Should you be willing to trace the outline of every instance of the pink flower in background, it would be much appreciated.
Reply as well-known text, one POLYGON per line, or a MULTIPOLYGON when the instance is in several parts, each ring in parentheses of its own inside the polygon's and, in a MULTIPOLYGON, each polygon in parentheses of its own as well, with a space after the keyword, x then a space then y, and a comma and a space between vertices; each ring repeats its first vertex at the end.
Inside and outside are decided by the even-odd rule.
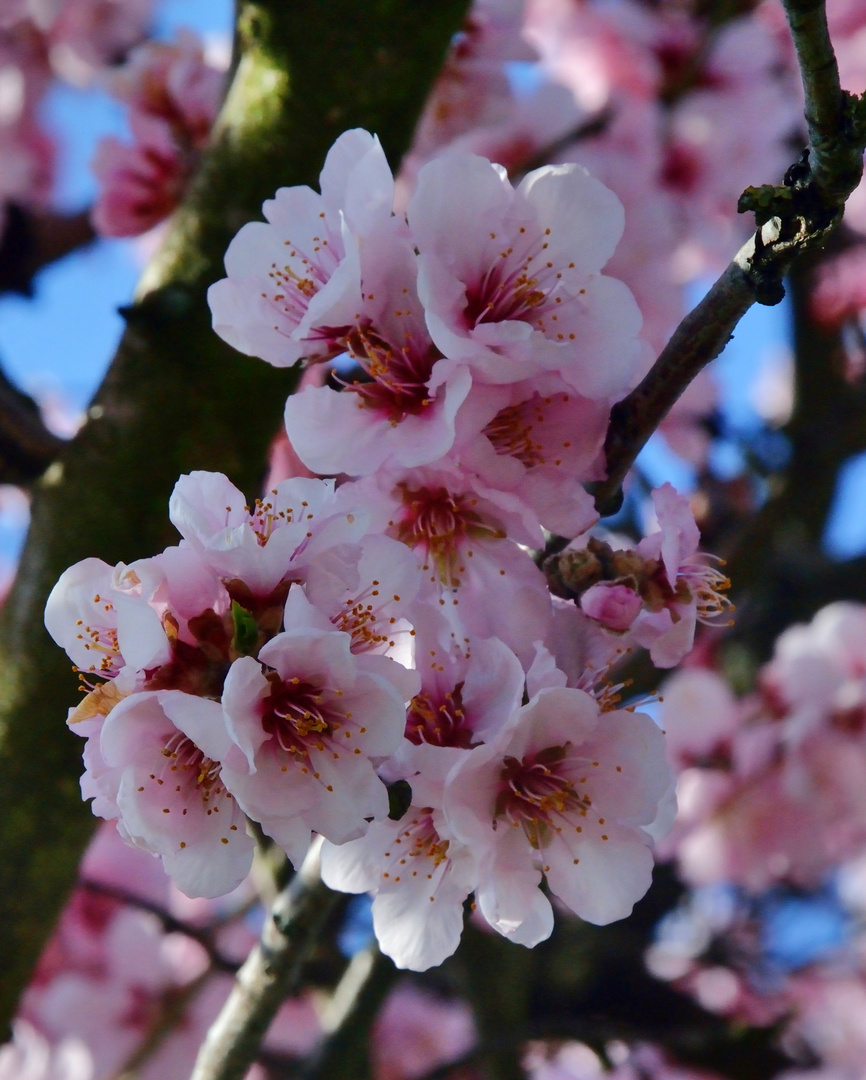
POLYGON ((132 52, 125 65, 106 76, 105 81, 110 92, 130 106, 130 121, 133 143, 124 143, 112 137, 102 139, 92 166, 102 188, 92 214, 95 228, 104 236, 138 236, 166 218, 182 200, 217 113, 224 77, 223 73, 207 64, 197 38, 190 32, 184 32, 176 44, 146 42, 132 52))
POLYGON ((189 176, 188 166, 169 129, 161 120, 145 115, 133 115, 129 121, 136 141, 130 145, 108 136, 99 144, 92 168, 101 185, 101 193, 93 211, 94 226, 101 235, 114 237, 137 236, 153 227, 166 218, 177 206, 186 188, 189 176))
POLYGON ((664 682, 663 695, 664 708, 663 715, 668 753, 672 763, 680 769, 692 764, 731 759, 733 741, 742 724, 745 710, 741 708, 724 680, 714 672, 700 668, 686 668, 664 682))
POLYGON ((402 162, 397 180, 397 202, 403 210, 416 184, 418 170, 427 162, 466 137, 471 140, 481 132, 503 125, 509 126, 520 104, 510 85, 504 64, 510 61, 525 61, 534 58, 534 51, 523 38, 524 0, 477 0, 470 7, 461 30, 454 38, 444 65, 434 85, 416 129, 412 146, 402 162))
POLYGON ((94 1080, 95 1076, 93 1061, 87 1045, 78 1038, 66 1038, 54 1047, 30 1024, 21 1019, 13 1022, 13 1040, 0 1048, 0 1080, 94 1080))
POLYGON ((474 1047, 477 1037, 471 1011, 464 1002, 453 999, 444 999, 418 989, 410 983, 401 983, 390 994, 372 1030, 371 1058, 375 1080, 416 1080, 440 1066, 456 1060, 474 1047))
POLYGON ((45 34, 52 64, 59 74, 74 84, 85 84, 98 72, 122 56, 145 37, 153 14, 154 0, 27 0, 30 15, 34 22, 45 34))
POLYGON ((858 245, 851 250, 823 261, 818 269, 818 282, 809 299, 813 316, 825 325, 832 327, 839 326, 847 319, 858 319, 866 307, 866 248, 858 245))
POLYGON ((128 105, 134 115, 145 115, 162 120, 169 128, 180 146, 186 145, 199 149, 206 143, 217 112, 226 75, 206 62, 202 44, 195 33, 180 30, 175 43, 148 41, 133 49, 123 65, 105 74, 104 81, 112 96, 128 105))

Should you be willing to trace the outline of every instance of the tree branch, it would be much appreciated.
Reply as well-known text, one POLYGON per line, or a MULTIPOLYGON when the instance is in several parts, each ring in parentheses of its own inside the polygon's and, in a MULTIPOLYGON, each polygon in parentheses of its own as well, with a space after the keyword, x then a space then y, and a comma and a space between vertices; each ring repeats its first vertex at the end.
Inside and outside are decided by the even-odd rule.
POLYGON ((237 354, 211 332, 206 288, 224 273, 221 259, 239 226, 260 215, 262 202, 281 184, 314 184, 328 149, 339 131, 358 125, 376 131, 393 162, 402 156, 452 35, 465 13, 468 0, 382 0, 360 5, 357 0, 294 0, 241 0, 237 19, 241 58, 210 148, 185 202, 175 216, 165 247, 147 270, 116 357, 82 429, 35 491, 31 528, 18 579, 0 614, 0 792, 5 810, 0 842, 0 923, 0 1040, 76 875, 80 855, 92 831, 93 817, 79 797, 81 745, 62 722, 77 692, 67 659, 49 638, 42 625, 45 598, 62 571, 80 558, 96 555, 111 563, 150 555, 177 539, 167 519, 167 500, 179 474, 200 468, 222 471, 251 496, 264 480, 268 447, 281 421, 285 397, 294 385, 294 375, 237 354))
POLYGON ((806 92, 810 147, 788 171, 783 185, 746 189, 737 209, 754 211, 758 228, 753 238, 744 246, 698 306, 686 316, 648 374, 634 391, 613 407, 605 449, 608 478, 596 485, 596 506, 602 514, 614 512, 621 502, 621 483, 645 443, 692 379, 721 352, 741 318, 755 302, 772 305, 784 298, 783 276, 797 257, 822 245, 841 220, 845 201, 861 179, 866 141, 866 99, 857 99, 841 90, 822 0, 785 0, 806 92))
POLYGON ((859 183, 863 167, 863 147, 854 129, 863 124, 863 119, 857 120, 857 112, 862 110, 856 99, 841 88, 838 69, 826 19, 825 0, 782 0, 796 50, 805 96, 805 116, 810 145, 809 164, 816 188, 831 208, 838 208, 859 183))
POLYGON ((29 485, 39 478, 64 449, 66 441, 53 434, 44 424, 38 405, 31 397, 16 387, 0 369, 0 483, 22 485, 29 485))
POLYGON ((238 972, 235 985, 219 1016, 210 1029, 194 1066, 191 1080, 241 1080, 252 1063, 268 1027, 283 1001, 297 989, 299 975, 320 931, 339 897, 323 884, 319 875, 319 841, 311 849, 300 870, 278 897, 263 927, 260 941, 238 972))
POLYGON ((25 208, 9 203, 5 208, 6 219, 0 240, 0 293, 9 291, 28 296, 32 295, 33 278, 43 267, 92 242, 96 235, 90 220, 90 211, 86 210, 71 214, 25 208))
POLYGON ((755 291, 749 277, 749 262, 754 251, 754 238, 741 251, 696 307, 684 318, 644 379, 627 397, 613 406, 605 447, 608 476, 595 487, 596 506, 601 514, 615 512, 621 500, 621 485, 640 451, 682 393, 703 367, 718 356, 731 337, 738 322, 755 301, 755 291))

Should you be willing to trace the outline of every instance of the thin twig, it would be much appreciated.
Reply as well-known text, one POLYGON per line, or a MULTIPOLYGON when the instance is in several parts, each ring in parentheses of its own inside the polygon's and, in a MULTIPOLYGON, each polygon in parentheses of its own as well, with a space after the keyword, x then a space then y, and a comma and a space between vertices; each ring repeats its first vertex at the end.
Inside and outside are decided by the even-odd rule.
POLYGON ((168 988, 163 992, 155 1014, 143 1039, 119 1069, 111 1075, 110 1080, 136 1080, 139 1072, 164 1044, 167 1039, 180 1027, 192 1003, 212 975, 212 971, 208 969, 191 981, 183 986, 168 988))
POLYGON ((398 972, 391 960, 380 953, 374 945, 355 955, 334 991, 322 1018, 325 1038, 301 1073, 302 1080, 342 1080, 346 1077, 361 1080, 370 1076, 369 1045, 370 1033, 376 1016, 398 976, 398 972))
POLYGON ((755 291, 748 277, 748 261, 754 251, 754 240, 750 240, 700 302, 682 321, 647 375, 629 395, 613 407, 605 448, 608 467, 607 479, 599 483, 595 491, 596 506, 602 514, 616 510, 622 483, 640 451, 675 402, 703 367, 718 356, 731 337, 738 322, 755 301, 755 291))
POLYGON ((862 146, 858 149, 851 133, 856 99, 842 89, 836 59, 828 29, 824 0, 783 0, 789 26, 796 50, 805 97, 805 116, 810 144, 809 164, 816 186, 831 202, 842 203, 859 182, 862 171, 862 146))
POLYGON ((205 950, 213 968, 234 975, 240 965, 221 953, 214 941, 213 927, 197 927, 177 918, 158 904, 118 887, 88 879, 81 879, 79 883, 79 887, 93 893, 110 898, 153 915, 159 920, 164 931, 168 933, 180 933, 201 945, 205 950))
POLYGON ((296 987, 302 967, 316 941, 317 936, 338 898, 321 881, 319 873, 319 844, 317 841, 288 887, 280 893, 263 927, 260 940, 237 974, 235 985, 219 1016, 209 1031, 195 1064, 191 1080, 241 1080, 255 1057, 264 1034, 280 1006, 296 987))

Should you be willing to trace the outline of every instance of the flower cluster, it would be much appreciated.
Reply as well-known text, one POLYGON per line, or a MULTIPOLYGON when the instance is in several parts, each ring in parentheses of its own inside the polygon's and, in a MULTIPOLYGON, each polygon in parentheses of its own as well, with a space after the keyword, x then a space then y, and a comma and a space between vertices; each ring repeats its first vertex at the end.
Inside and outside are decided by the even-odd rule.
POLYGON ((45 122, 46 100, 55 78, 79 86, 92 80, 143 37, 152 15, 152 0, 60 0, 48 4, 33 0, 5 0, 0 11, 0 81, 2 85, 0 115, 0 237, 6 229, 8 204, 43 210, 50 201, 57 157, 56 134, 45 122))
POLYGON ((223 72, 206 61, 201 44, 192 32, 181 32, 175 44, 149 41, 132 50, 125 64, 104 78, 111 95, 129 106, 129 122, 134 140, 130 145, 110 136, 101 140, 92 166, 102 189, 92 214, 94 226, 102 236, 133 236, 141 234, 167 217, 181 200, 208 137, 218 108, 224 80, 223 72))
POLYGON ((544 546, 545 529, 580 537, 598 518, 583 484, 603 475, 602 446, 610 403, 626 391, 641 353, 638 310, 625 285, 600 273, 623 228, 617 198, 578 166, 541 168, 513 188, 501 167, 471 155, 449 155, 423 166, 405 215, 393 213, 394 184, 378 140, 358 129, 340 137, 324 163, 320 194, 306 188, 282 189, 265 207, 267 222, 244 225, 225 256, 228 276, 209 291, 216 330, 233 345, 278 365, 339 361, 338 389, 314 381, 285 407, 288 436, 304 467, 343 481, 294 476, 249 506, 226 477, 204 472, 180 477, 169 513, 183 540, 154 558, 112 568, 91 558, 65 572, 48 601, 45 623, 80 671, 87 694, 68 721, 86 740, 83 792, 132 842, 160 856, 167 871, 187 894, 213 896, 237 886, 249 870, 253 844, 244 823, 252 819, 299 865, 316 833, 324 838, 323 878, 334 889, 374 893, 373 920, 380 945, 399 965, 421 970, 446 958, 457 946, 469 895, 492 928, 529 947, 551 934, 554 912, 542 882, 572 911, 597 924, 623 918, 650 884, 651 840, 670 824, 672 791, 661 731, 649 717, 619 706, 605 673, 626 647, 651 643, 670 663, 687 651, 716 572, 690 562, 698 535, 685 501, 667 487, 657 494, 659 531, 641 542, 642 577, 629 576, 638 603, 626 626, 604 617, 611 604, 553 598, 528 548, 544 546))
POLYGON ((866 739, 866 687, 863 676, 866 665, 866 609, 855 603, 839 602, 822 609, 810 624, 790 626, 777 641, 774 656, 760 671, 755 692, 737 700, 719 674, 699 667, 678 672, 663 688, 663 719, 671 763, 679 775, 680 817, 665 845, 677 857, 681 876, 693 886, 730 880, 752 894, 785 881, 800 887, 815 887, 836 864, 866 853, 866 739))

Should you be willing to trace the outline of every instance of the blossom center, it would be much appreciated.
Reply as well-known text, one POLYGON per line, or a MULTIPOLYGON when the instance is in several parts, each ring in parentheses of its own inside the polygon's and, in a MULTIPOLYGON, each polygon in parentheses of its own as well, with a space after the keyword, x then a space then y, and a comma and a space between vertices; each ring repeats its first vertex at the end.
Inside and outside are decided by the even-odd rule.
POLYGON ((342 257, 342 243, 332 244, 330 236, 323 237, 315 236, 312 240, 312 254, 304 251, 301 246, 290 239, 283 242, 288 249, 289 261, 281 265, 273 261, 268 273, 273 291, 270 300, 283 310, 286 316, 298 325, 306 315, 310 299, 326 284, 339 264, 342 257))
POLYGON ((509 267, 514 248, 509 248, 500 253, 502 259, 485 272, 478 284, 467 288, 464 317, 469 327, 473 328, 485 323, 494 323, 507 320, 527 320, 547 298, 547 292, 539 286, 539 277, 531 266, 537 256, 530 255, 509 267))
POLYGON ((465 568, 461 564, 460 549, 467 541, 505 538, 505 531, 485 522, 475 509, 478 500, 469 494, 454 495, 443 487, 411 489, 401 484, 404 510, 402 519, 396 526, 396 538, 413 548, 422 548, 435 567, 443 584, 454 586, 459 584, 459 576, 465 568))
MULTIPOLYGON (((252 509, 245 508, 250 514, 249 524, 255 534, 259 546, 265 547, 274 531, 282 526, 293 522, 295 514, 294 508, 278 510, 273 502, 269 500, 256 499, 252 509)), ((298 514, 299 520, 309 519, 313 516, 308 511, 308 502, 301 502, 298 514)))
POLYGON ((462 693, 463 685, 462 680, 437 703, 428 693, 422 692, 413 698, 408 709, 405 737, 417 746, 423 743, 439 746, 468 749, 477 744, 463 707, 462 693))
MULTIPOLYGON (((368 587, 345 601, 339 613, 330 619, 338 630, 348 633, 352 639, 352 652, 361 652, 387 644, 393 647, 395 643, 391 636, 395 619, 383 615, 382 608, 387 598, 380 596, 380 581, 374 578, 368 587)), ((399 600, 399 596, 394 596, 394 600, 399 600)))
POLYGON ((153 775, 151 778, 161 785, 167 781, 174 783, 175 791, 180 791, 184 785, 189 795, 197 791, 205 805, 214 797, 223 794, 224 788, 220 779, 221 764, 205 756, 202 750, 187 736, 178 731, 170 737, 162 751, 163 757, 167 759, 166 766, 160 777, 153 775))
POLYGON ((420 808, 419 816, 413 819, 409 855, 413 858, 430 858, 437 867, 448 857, 449 841, 441 839, 433 823, 433 808, 429 807, 420 808))
POLYGON ((498 455, 517 458, 527 469, 546 464, 543 445, 535 438, 535 425, 544 421, 543 410, 537 401, 536 403, 523 403, 501 410, 485 428, 484 432, 498 455))
POLYGON ((390 842, 388 850, 384 852, 386 868, 381 876, 392 886, 402 882, 423 881, 434 882, 431 888, 435 889, 434 876, 438 878, 447 868, 444 864, 449 858, 449 841, 441 838, 434 824, 433 818, 434 810, 430 807, 414 808, 413 816, 390 842))
POLYGON ((416 415, 424 411, 433 401, 427 386, 434 366, 443 354, 428 340, 419 340, 410 333, 406 333, 401 344, 392 341, 371 326, 355 326, 346 339, 346 345, 350 353, 367 375, 370 381, 344 384, 345 388, 359 395, 362 405, 384 412, 392 424, 397 424, 408 415, 416 415))
POLYGON ((296 678, 284 681, 275 675, 268 675, 271 690, 263 702, 262 727, 280 748, 289 754, 306 756, 310 749, 324 750, 323 738, 331 735, 341 726, 340 721, 326 703, 322 688, 296 678))
POLYGON ((501 772, 494 813, 497 820, 503 820, 515 827, 522 827, 532 847, 537 850, 549 843, 553 833, 562 830, 561 819, 576 816, 584 817, 591 802, 589 796, 576 790, 574 780, 566 774, 566 763, 568 759, 568 744, 548 748, 522 758, 506 757, 501 772))
MULTIPOLYGON (((514 320, 530 322, 544 330, 541 320, 545 312, 554 309, 562 300, 558 288, 563 275, 548 256, 550 227, 537 234, 534 240, 529 240, 526 227, 521 229, 513 244, 509 243, 498 250, 493 247, 492 263, 479 279, 467 287, 463 316, 468 330, 483 324, 514 320)), ((491 232, 490 239, 494 246, 497 236, 491 232)))

